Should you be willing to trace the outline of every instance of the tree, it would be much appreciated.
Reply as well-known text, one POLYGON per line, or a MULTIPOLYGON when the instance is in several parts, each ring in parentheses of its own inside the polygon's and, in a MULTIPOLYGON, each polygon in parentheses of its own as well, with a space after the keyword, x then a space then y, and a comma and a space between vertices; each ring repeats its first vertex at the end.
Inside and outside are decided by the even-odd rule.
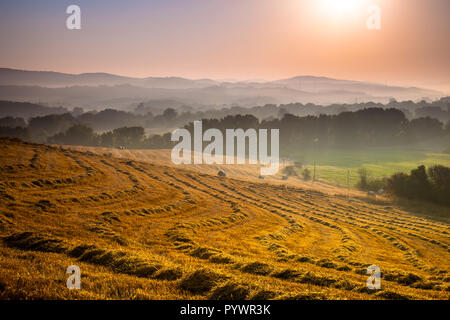
POLYGON ((28 127, 33 138, 35 140, 38 142, 45 142, 47 138, 56 134, 64 132, 76 123, 77 123, 76 119, 69 113, 64 113, 66 114, 58 115, 54 114, 41 117, 35 117, 30 119, 28 127))
POLYGON ((8 127, 4 127, 0 126, 0 137, 4 137, 17 138, 21 139, 25 141, 29 141, 30 139, 30 135, 28 129, 23 127, 14 127, 16 128, 8 127))
POLYGON ((113 130, 113 134, 115 139, 116 146, 124 146, 133 148, 137 148, 141 147, 145 138, 145 133, 144 128, 140 127, 122 127, 113 130))
POLYGON ((447 135, 450 135, 450 120, 448 121, 447 122, 445 127, 445 131, 447 135))
POLYGON ((425 167, 422 165, 417 168, 412 170, 411 171, 410 175, 399 173, 395 174, 388 179, 387 184, 387 188, 388 192, 401 197, 405 197, 411 199, 419 199, 428 201, 432 200, 436 201, 436 195, 435 191, 438 185, 435 181, 440 181, 441 172, 446 172, 441 176, 446 176, 448 173, 440 168, 431 170, 430 173, 431 180, 428 176, 425 167))
POLYGON ((416 169, 412 170, 410 176, 408 190, 409 197, 414 198, 421 198, 427 200, 431 199, 431 185, 426 172, 425 166, 421 165, 416 169))
POLYGON ((28 126, 27 125, 24 119, 19 117, 3 117, 5 118, 0 118, 0 127, 8 127, 13 128, 20 127, 24 128, 28 126))
POLYGON ((164 110, 163 115, 164 119, 168 122, 166 123, 170 123, 177 118, 177 113, 175 109, 171 108, 166 108, 168 109, 164 110))
POLYGON ((47 139, 49 143, 72 145, 93 146, 98 145, 98 136, 94 133, 93 129, 82 124, 75 124, 63 133, 59 133, 47 139))
POLYGON ((411 120, 408 127, 408 132, 409 130, 411 136, 415 138, 418 141, 424 140, 442 135, 444 133, 443 128, 443 124, 439 120, 428 117, 420 118, 411 120))
POLYGON ((428 168, 428 174, 429 178, 432 184, 433 192, 433 196, 439 204, 440 203, 450 205, 450 168, 444 166, 438 165, 428 168))

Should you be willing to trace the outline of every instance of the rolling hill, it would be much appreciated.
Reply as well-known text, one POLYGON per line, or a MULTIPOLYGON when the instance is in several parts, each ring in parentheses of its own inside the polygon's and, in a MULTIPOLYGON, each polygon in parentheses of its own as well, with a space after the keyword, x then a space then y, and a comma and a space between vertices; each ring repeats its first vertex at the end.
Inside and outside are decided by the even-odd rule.
POLYGON ((108 152, 79 151, 62 147, 25 143, 18 140, 0 139, 3 149, 0 158, 0 299, 450 299, 450 244, 448 220, 438 221, 415 215, 384 200, 365 199, 287 185, 228 176, 222 177, 197 170, 175 167, 161 157, 156 161, 119 158, 108 152), (65 268, 76 264, 81 268, 81 290, 67 290, 65 268), (374 264, 382 268, 381 290, 366 289, 367 267, 374 264))
POLYGON ((93 73, 71 74, 57 72, 43 71, 35 71, 21 70, 6 68, 0 68, 0 85, 38 86, 45 87, 87 86, 111 86, 127 84, 152 88, 178 89, 197 88, 209 86, 217 84, 217 82, 209 79, 192 80, 179 77, 157 77, 137 78, 121 76, 107 73, 93 73))
POLYGON ((20 117, 26 119, 33 117, 39 116, 43 116, 53 114, 62 114, 68 112, 67 108, 59 107, 49 107, 38 104, 23 102, 0 101, 0 117, 5 117, 9 116, 14 117, 20 117))
POLYGON ((219 100, 221 104, 230 105, 237 104, 245 107, 268 104, 282 104, 299 102, 321 104, 325 105, 335 103, 351 103, 369 101, 387 103, 391 97, 400 100, 416 100, 426 97, 431 99, 442 97, 442 93, 428 89, 413 87, 388 86, 381 84, 358 81, 353 81, 312 76, 301 76, 273 81, 235 81, 231 82, 206 79, 188 79, 180 77, 157 77, 135 78, 102 73, 67 74, 55 72, 18 70, 5 68, 0 68, 0 99, 16 101, 41 102, 54 105, 77 106, 93 109, 107 106, 123 109, 127 108, 131 105, 150 100, 175 100, 181 103, 193 105, 217 105, 219 100))

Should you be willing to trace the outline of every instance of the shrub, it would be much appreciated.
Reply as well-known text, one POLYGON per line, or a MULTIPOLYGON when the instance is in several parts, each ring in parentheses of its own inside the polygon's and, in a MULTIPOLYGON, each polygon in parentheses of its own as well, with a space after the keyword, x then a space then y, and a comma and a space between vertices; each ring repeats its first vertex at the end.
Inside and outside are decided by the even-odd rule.
POLYGON ((303 179, 306 181, 309 181, 311 178, 311 171, 307 168, 305 168, 302 172, 303 179))
POLYGON ((450 193, 450 168, 438 165, 428 169, 428 175, 424 166, 420 166, 416 169, 412 170, 410 175, 399 173, 392 175, 387 181, 387 190, 394 195, 411 199, 417 199, 429 201, 445 205, 450 205, 450 200, 448 196, 450 193))
POLYGON ((367 190, 377 191, 381 189, 385 189, 387 184, 387 179, 385 178, 381 178, 383 179, 371 179, 367 181, 367 190))
POLYGON ((428 169, 428 174, 432 184, 433 188, 433 194, 436 202, 443 204, 450 205, 450 168, 439 165, 432 167, 428 169))
POLYGON ((298 175, 294 166, 287 166, 282 169, 282 173, 287 176, 296 176, 298 175))

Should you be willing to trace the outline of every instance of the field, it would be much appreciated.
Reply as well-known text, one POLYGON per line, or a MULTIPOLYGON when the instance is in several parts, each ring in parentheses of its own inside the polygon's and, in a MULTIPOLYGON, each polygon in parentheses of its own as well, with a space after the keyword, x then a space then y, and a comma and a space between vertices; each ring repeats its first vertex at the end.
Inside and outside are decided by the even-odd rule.
POLYGON ((312 172, 314 162, 316 162, 316 178, 325 180, 336 185, 347 186, 347 172, 349 172, 350 187, 355 187, 359 179, 357 171, 361 168, 366 168, 370 179, 381 179, 390 176, 395 173, 400 172, 408 173, 420 165, 424 165, 427 167, 439 164, 441 165, 450 166, 450 154, 433 153, 415 149, 383 148, 371 148, 369 149, 345 150, 312 150, 295 152, 292 156, 292 160, 303 162, 312 172))
POLYGON ((257 179, 257 168, 237 167, 227 169, 227 177, 218 177, 216 166, 172 166, 168 160, 168 151, 110 150, 98 148, 71 148, 24 143, 17 140, 1 139, 2 151, 0 158, 0 299, 450 299, 450 229, 448 216, 438 219, 398 206, 386 198, 372 199, 353 190, 348 197, 347 191, 321 183, 310 185, 296 179, 282 182, 279 176, 264 180, 257 179), (67 290, 66 285, 66 267, 77 264, 81 269, 81 290, 67 290), (381 290, 368 290, 366 269, 370 265, 378 265, 382 271, 381 290))

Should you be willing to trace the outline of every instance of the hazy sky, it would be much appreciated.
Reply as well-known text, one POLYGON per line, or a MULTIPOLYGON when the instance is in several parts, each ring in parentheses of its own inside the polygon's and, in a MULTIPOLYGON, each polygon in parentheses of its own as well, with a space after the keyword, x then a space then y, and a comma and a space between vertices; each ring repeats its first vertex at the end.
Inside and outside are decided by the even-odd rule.
POLYGON ((317 75, 348 79, 375 81, 385 83, 450 88, 450 0, 120 0, 74 0, 68 1, 0 0, 0 66, 34 70, 48 70, 72 73, 105 72, 138 77, 153 76, 181 76, 191 78, 240 79, 274 79, 302 75, 317 75), (378 4, 382 10, 382 25, 379 31, 368 30, 366 26, 368 4, 378 4), (70 3, 81 6, 81 30, 67 30, 65 23, 68 16, 65 11, 70 3))

